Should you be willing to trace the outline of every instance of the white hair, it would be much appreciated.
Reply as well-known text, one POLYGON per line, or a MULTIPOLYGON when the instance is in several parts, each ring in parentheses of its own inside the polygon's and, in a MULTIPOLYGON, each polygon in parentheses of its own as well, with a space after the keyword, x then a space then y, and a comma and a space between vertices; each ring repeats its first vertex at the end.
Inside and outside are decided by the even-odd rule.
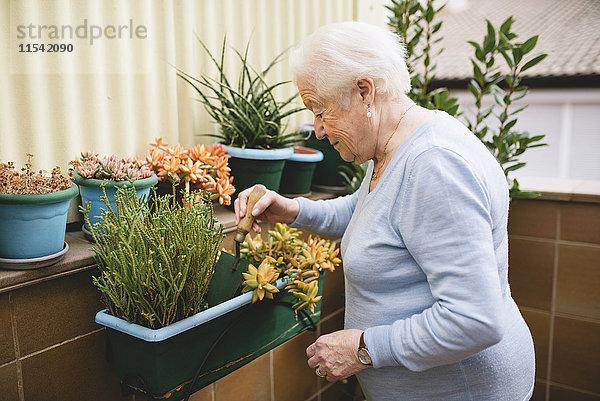
POLYGON ((345 108, 349 108, 349 94, 358 79, 370 78, 374 81, 377 95, 389 99, 397 99, 410 90, 410 79, 405 60, 405 48, 398 36, 386 29, 360 22, 343 22, 321 26, 290 53, 290 63, 296 79, 305 82, 322 98, 336 102, 345 108))

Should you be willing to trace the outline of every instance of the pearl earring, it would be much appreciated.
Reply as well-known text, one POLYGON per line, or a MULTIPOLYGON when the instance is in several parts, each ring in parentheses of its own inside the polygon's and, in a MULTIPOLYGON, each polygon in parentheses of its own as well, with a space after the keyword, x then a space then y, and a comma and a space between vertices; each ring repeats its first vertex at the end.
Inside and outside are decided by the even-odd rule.
POLYGON ((366 114, 367 118, 370 118, 372 115, 370 104, 368 104, 368 109, 366 114))

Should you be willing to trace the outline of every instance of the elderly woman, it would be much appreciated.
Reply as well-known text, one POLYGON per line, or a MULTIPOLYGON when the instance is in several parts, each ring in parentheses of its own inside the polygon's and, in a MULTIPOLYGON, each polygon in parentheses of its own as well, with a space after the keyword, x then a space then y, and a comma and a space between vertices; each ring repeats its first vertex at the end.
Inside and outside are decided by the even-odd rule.
MULTIPOLYGON (((249 213, 268 222, 281 222, 326 235, 340 236, 346 287, 345 329, 321 336, 307 348, 308 365, 330 382, 356 374, 368 400, 527 400, 532 395, 534 380, 534 351, 530 332, 511 296, 507 280, 508 260, 507 220, 509 201, 507 184, 503 171, 489 151, 464 125, 444 112, 429 110, 414 104, 406 95, 411 86, 402 48, 397 36, 384 29, 355 21, 324 26, 312 34, 290 56, 302 102, 314 115, 315 135, 320 139, 328 140, 346 161, 369 162, 366 177, 357 193, 331 200, 287 199, 270 190, 249 213)), ((242 192, 235 202, 236 217, 245 216, 249 189, 242 192)))

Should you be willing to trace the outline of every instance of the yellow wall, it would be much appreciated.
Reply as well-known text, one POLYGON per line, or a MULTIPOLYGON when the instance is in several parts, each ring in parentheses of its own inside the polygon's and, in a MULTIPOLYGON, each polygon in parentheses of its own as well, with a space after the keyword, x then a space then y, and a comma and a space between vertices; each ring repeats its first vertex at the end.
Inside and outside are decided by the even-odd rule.
MULTIPOLYGON (((214 139, 201 136, 216 130, 202 106, 194 100, 194 93, 184 82, 176 78, 173 65, 198 76, 210 66, 195 36, 201 38, 217 54, 225 32, 231 46, 240 50, 251 39, 251 63, 258 68, 263 67, 278 53, 295 44, 319 26, 328 23, 354 19, 381 25, 385 24, 382 0, 130 0, 0 0, 0 161, 12 160, 21 166, 28 152, 35 154, 34 167, 49 169, 58 164, 63 168, 82 151, 90 149, 104 154, 113 153, 125 156, 143 154, 154 137, 162 136, 170 143, 179 142, 185 146, 214 139), (74 45, 72 53, 19 53, 19 45, 61 43, 74 45), (121 29, 122 38, 99 38, 90 43, 91 24, 107 29, 109 36, 117 36, 119 24, 129 26, 121 29), (69 29, 61 26, 69 25, 75 28, 84 24, 87 19, 87 38, 69 38, 69 29), (67 35, 65 39, 51 39, 51 25, 58 27, 58 35, 67 35), (130 38, 128 30, 142 26, 139 37, 130 38), (43 26, 43 39, 37 39, 39 26, 43 26), (29 24, 33 24, 33 38, 29 38, 29 24)), ((292 78, 286 60, 272 73, 271 80, 287 80, 292 78)), ((288 130, 312 118, 308 111, 291 119, 288 130)), ((291 95, 296 87, 290 85, 282 95, 291 95)), ((235 65, 229 68, 236 75, 235 65)), ((78 33, 83 37, 84 27, 78 33)))

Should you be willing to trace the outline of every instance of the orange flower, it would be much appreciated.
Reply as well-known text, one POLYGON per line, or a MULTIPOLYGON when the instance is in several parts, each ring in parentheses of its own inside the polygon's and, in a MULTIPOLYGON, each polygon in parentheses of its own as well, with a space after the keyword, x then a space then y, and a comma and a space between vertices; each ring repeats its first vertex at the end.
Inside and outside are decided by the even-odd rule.
POLYGON ((164 150, 165 149, 168 147, 168 143, 164 142, 163 138, 161 137, 156 137, 155 140, 155 142, 149 145, 155 148, 164 150))
POLYGON ((176 145, 166 149, 167 154, 176 157, 180 159, 185 159, 187 156, 187 151, 180 145, 178 144, 176 145))
POLYGON ((180 168, 180 161, 177 157, 172 157, 167 159, 163 162, 161 171, 159 172, 159 176, 177 175, 178 171, 180 168))
POLYGON ((146 163, 150 165, 150 167, 154 168, 158 168, 163 165, 164 154, 158 149, 153 149, 152 151, 148 150, 147 149, 146 159, 146 163))
POLYGON ((219 197, 219 203, 221 204, 230 205, 231 201, 231 196, 236 191, 232 184, 233 180, 233 177, 228 178, 230 179, 222 178, 217 182, 216 187, 217 192, 219 197))

